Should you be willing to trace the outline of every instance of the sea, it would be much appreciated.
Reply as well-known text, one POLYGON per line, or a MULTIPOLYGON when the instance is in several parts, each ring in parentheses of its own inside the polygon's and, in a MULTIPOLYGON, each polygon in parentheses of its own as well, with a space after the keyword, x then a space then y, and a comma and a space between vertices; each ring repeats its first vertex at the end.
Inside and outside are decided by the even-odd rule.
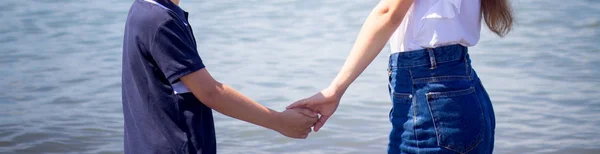
MULTIPOLYGON (((0 154, 56 153, 65 154, 112 154, 123 153, 123 119, 121 93, 122 42, 126 17, 133 0, 1 0, 0 8, 0 154)), ((491 97, 497 120, 494 153, 505 154, 600 154, 600 0, 511 0, 516 21, 512 32, 502 39, 483 27, 479 43, 469 49, 474 67, 491 97)), ((210 72, 217 80, 230 86, 265 106, 280 111, 292 102, 309 96, 328 86, 343 64, 366 17, 379 0, 181 0, 180 6, 191 14, 189 20, 195 33, 199 54, 210 72)), ((387 89, 387 63, 390 50, 386 47, 346 92, 337 111, 320 132, 313 133, 305 140, 290 139, 274 131, 231 118, 214 111, 218 153, 297 154, 368 154, 386 153, 389 134, 391 127, 388 117, 391 104, 387 89)))

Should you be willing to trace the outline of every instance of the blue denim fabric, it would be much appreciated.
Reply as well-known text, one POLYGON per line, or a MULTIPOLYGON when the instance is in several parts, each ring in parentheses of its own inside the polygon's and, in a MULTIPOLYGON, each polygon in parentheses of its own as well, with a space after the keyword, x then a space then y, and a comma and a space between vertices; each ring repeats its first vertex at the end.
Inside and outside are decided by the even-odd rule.
POLYGON ((452 45, 429 49, 425 49, 391 54, 389 64, 389 90, 393 105, 389 117, 393 127, 389 137, 390 141, 388 149, 389 154, 407 153, 426 154, 453 154, 457 153, 470 154, 483 154, 492 153, 494 141, 495 118, 491 102, 489 97, 472 67, 466 47, 459 45, 452 45))

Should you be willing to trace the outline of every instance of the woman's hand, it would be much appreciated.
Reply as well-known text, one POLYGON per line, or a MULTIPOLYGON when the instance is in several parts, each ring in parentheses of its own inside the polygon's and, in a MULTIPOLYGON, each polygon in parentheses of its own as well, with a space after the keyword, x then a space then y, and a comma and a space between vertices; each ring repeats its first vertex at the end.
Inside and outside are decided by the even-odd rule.
POLYGON ((302 108, 309 109, 320 114, 321 115, 317 122, 315 123, 314 128, 315 133, 320 130, 320 129, 336 110, 339 104, 340 98, 341 100, 341 95, 336 95, 335 91, 330 88, 327 88, 316 94, 312 96, 298 101, 288 106, 287 109, 302 108))

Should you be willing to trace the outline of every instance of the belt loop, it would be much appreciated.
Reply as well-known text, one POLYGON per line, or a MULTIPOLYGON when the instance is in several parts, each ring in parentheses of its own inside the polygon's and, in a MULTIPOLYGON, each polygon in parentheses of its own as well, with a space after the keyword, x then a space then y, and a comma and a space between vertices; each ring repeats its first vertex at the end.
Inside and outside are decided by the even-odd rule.
POLYGON ((437 67, 436 58, 434 52, 435 51, 431 48, 427 48, 428 54, 430 59, 431 67, 430 69, 435 69, 437 67))

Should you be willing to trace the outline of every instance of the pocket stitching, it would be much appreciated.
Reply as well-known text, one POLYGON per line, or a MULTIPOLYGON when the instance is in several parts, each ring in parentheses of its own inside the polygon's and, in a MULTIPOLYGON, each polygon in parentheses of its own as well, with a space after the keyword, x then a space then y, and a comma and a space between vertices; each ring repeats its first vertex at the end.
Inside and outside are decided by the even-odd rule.
POLYGON ((413 79, 413 82, 416 83, 426 83, 437 82, 454 81, 468 81, 473 79, 469 76, 451 75, 453 76, 442 76, 430 77, 413 79))
POLYGON ((393 94, 392 94, 394 98, 406 99, 410 99, 414 96, 410 93, 401 93, 393 92, 393 94))
POLYGON ((440 129, 437 125, 434 116, 433 118, 433 113, 431 105, 430 99, 434 98, 447 97, 455 97, 459 96, 468 95, 474 92, 476 92, 475 91, 474 87, 470 87, 469 89, 460 90, 447 92, 430 92, 426 94, 426 99, 429 110, 432 117, 432 121, 434 126, 438 146, 442 147, 455 152, 463 154, 469 152, 479 145, 482 141, 480 137, 483 132, 483 113, 482 108, 480 104, 480 101, 477 97, 477 104, 480 110, 480 117, 479 119, 481 122, 479 129, 479 134, 475 135, 477 141, 467 148, 462 152, 455 150, 458 149, 450 145, 445 146, 441 144, 441 138, 440 129))
POLYGON ((472 93, 476 91, 475 90, 474 87, 471 86, 470 88, 466 89, 453 91, 445 92, 430 92, 426 94, 428 98, 432 98, 449 97, 453 97, 467 95, 472 93))

